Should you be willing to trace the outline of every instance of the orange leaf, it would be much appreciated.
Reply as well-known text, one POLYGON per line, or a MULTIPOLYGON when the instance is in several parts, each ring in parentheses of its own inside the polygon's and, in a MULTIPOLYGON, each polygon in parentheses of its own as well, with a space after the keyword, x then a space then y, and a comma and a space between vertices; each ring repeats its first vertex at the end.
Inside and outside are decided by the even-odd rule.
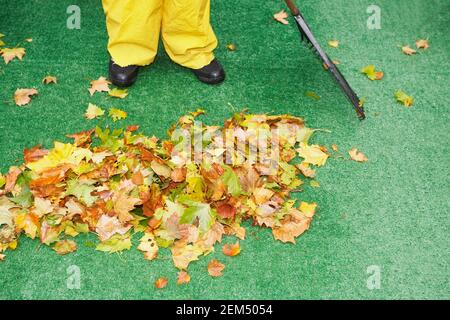
POLYGON ((180 271, 178 274, 177 284, 179 285, 188 283, 188 281, 189 283, 191 278, 190 275, 185 271, 180 271))
POLYGON ((48 150, 44 149, 41 149, 41 145, 38 145, 34 147, 29 149, 24 149, 24 159, 26 164, 28 163, 37 161, 43 157, 48 154, 48 150))
POLYGON ((163 277, 159 278, 155 281, 155 286, 157 289, 161 289, 165 287, 168 283, 168 279, 163 277))
POLYGON ((416 41, 416 47, 419 49, 423 49, 425 50, 429 48, 429 41, 426 39, 421 39, 416 41))
POLYGON ((9 172, 6 176, 6 181, 4 190, 6 191, 4 192, 9 192, 13 190, 18 176, 23 172, 17 167, 11 167, 9 170, 9 172))
POLYGON ((219 260, 214 259, 208 263, 208 271, 209 275, 213 277, 217 277, 222 276, 222 271, 223 271, 225 267, 226 266, 218 261, 219 260))
POLYGON ((352 160, 359 162, 367 162, 368 160, 368 158, 361 152, 359 152, 357 148, 354 148, 349 151, 349 154, 352 160))
POLYGON ((413 49, 408 46, 403 46, 402 48, 402 52, 407 55, 412 55, 417 53, 417 51, 413 49))
POLYGON ((229 244, 225 244, 222 248, 223 253, 228 256, 235 256, 239 254, 241 250, 240 245, 238 240, 236 243, 231 245, 229 244))
POLYGON ((289 24, 288 20, 285 19, 289 16, 288 15, 285 11, 286 10, 281 10, 281 11, 273 15, 273 18, 277 21, 285 25, 289 24))
POLYGON ((30 96, 38 94, 38 91, 35 89, 17 89, 14 95, 14 98, 16 105, 21 106, 28 104, 31 100, 30 96))
POLYGON ((105 77, 100 77, 99 79, 91 81, 91 87, 89 88, 89 92, 91 96, 96 92, 108 92, 110 91, 109 84, 111 84, 110 80, 109 82, 105 77))
POLYGON ((274 228, 272 231, 275 239, 284 242, 290 242, 295 244, 295 238, 299 236, 307 230, 308 230, 311 220, 311 218, 305 217, 299 221, 290 221, 284 224, 280 227, 274 228))
POLYGON ((227 218, 232 218, 234 217, 236 213, 236 209, 234 206, 227 204, 223 204, 216 208, 216 209, 219 216, 226 219, 227 218))

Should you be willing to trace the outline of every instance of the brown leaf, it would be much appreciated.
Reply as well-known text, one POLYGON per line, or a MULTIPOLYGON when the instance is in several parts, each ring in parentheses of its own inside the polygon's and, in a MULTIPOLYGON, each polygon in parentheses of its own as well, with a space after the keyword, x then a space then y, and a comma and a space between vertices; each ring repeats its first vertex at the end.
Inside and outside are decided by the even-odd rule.
POLYGON ((163 277, 158 278, 155 282, 155 286, 157 289, 161 289, 167 286, 168 282, 168 279, 163 277))
POLYGON ((177 285, 179 285, 189 283, 191 278, 189 274, 185 271, 180 271, 178 274, 177 285))
POLYGON ((224 271, 225 265, 215 259, 214 259, 210 261, 208 265, 208 272, 210 276, 215 277, 219 277, 223 275, 222 273, 223 269, 224 271))
POLYGON ((219 216, 226 219, 229 218, 234 218, 234 217, 236 213, 236 209, 234 206, 227 204, 223 204, 216 208, 216 210, 219 216))
POLYGON ((57 243, 53 246, 53 250, 54 250, 60 255, 64 255, 73 252, 77 250, 77 246, 75 242, 72 240, 63 240, 56 242, 57 243))
POLYGON ((54 76, 47 75, 49 76, 44 77, 42 81, 45 84, 49 84, 53 83, 56 84, 57 82, 57 78, 54 76))
POLYGON ((281 10, 281 11, 273 15, 273 18, 277 21, 285 25, 289 24, 288 20, 286 20, 288 16, 288 14, 284 11, 286 10, 281 10))
POLYGON ((9 172, 6 176, 6 180, 5 187, 4 189, 6 193, 11 191, 13 190, 18 177, 22 172, 18 167, 13 167, 10 167, 9 172))
POLYGON ((105 77, 99 77, 99 79, 91 81, 91 87, 89 88, 89 92, 91 96, 96 92, 108 92, 110 91, 109 84, 111 84, 110 80, 109 82, 105 77))
POLYGON ((16 105, 21 106, 28 104, 31 100, 30 96, 39 94, 37 93, 39 92, 35 89, 17 89, 14 95, 14 100, 16 104, 16 105))
POLYGON ((308 230, 311 220, 311 218, 304 217, 301 221, 290 221, 285 223, 280 227, 273 228, 272 233, 273 231, 274 238, 283 242, 290 242, 295 244, 295 238, 299 236, 307 230, 308 230))
POLYGON ((349 151, 349 154, 352 160, 359 162, 367 162, 368 160, 368 158, 361 152, 359 152, 357 148, 354 148, 349 151))

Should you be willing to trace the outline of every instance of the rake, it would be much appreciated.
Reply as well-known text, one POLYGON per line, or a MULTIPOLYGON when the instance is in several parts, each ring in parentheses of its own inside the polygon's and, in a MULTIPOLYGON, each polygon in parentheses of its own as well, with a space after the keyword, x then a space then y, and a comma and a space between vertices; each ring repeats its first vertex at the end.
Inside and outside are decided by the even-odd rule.
POLYGON ((298 9, 292 0, 285 0, 285 1, 295 20, 301 34, 301 41, 307 43, 308 47, 312 50, 321 61, 323 65, 330 73, 347 97, 352 104, 360 120, 365 119, 364 109, 360 100, 354 91, 336 66, 321 47, 317 41, 308 25, 298 9))

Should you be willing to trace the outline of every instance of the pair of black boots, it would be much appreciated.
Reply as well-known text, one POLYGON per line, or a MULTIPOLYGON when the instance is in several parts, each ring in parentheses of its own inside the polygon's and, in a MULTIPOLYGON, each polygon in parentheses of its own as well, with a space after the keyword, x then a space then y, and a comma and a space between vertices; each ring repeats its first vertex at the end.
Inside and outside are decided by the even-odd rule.
MULTIPOLYGON (((132 85, 136 82, 139 70, 139 66, 132 65, 124 67, 119 66, 111 60, 109 66, 109 78, 111 82, 115 85, 119 87, 128 87, 132 85)), ((225 73, 222 67, 218 61, 215 58, 211 63, 199 69, 191 69, 199 81, 208 84, 218 84, 222 82, 225 78, 225 73)))

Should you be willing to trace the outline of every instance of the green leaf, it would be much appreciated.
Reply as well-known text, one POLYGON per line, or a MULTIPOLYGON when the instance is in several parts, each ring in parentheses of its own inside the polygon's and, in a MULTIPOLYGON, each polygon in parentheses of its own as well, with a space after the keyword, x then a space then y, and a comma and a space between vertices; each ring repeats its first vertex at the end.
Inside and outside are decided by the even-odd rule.
POLYGON ((231 167, 230 167, 226 165, 222 165, 225 170, 224 174, 221 177, 222 181, 227 187, 228 193, 229 193, 233 196, 238 196, 242 194, 242 190, 238 176, 235 174, 231 167))
POLYGON ((128 250, 130 249, 132 245, 130 236, 126 234, 124 235, 116 234, 109 239, 97 245, 96 250, 106 252, 112 253, 119 252, 124 250, 128 250))
POLYGON ((1 188, 5 185, 6 181, 6 180, 5 176, 4 176, 0 174, 0 188, 1 188))
POLYGON ((27 208, 31 206, 33 202, 33 196, 28 186, 24 186, 21 191, 18 195, 12 198, 10 198, 11 201, 24 208, 27 208))
POLYGON ((97 199, 96 195, 95 197, 90 194, 96 189, 89 183, 90 184, 80 182, 76 180, 70 180, 67 184, 66 196, 71 195, 75 196, 78 200, 82 202, 89 207, 93 205, 97 199))
POLYGON ((127 114, 125 111, 115 108, 110 108, 109 111, 109 115, 112 119, 115 122, 119 120, 121 120, 127 118, 127 114))
POLYGON ((197 217, 199 220, 199 231, 203 233, 207 232, 210 228, 213 222, 213 218, 215 217, 215 211, 211 209, 210 205, 206 203, 202 203, 188 200, 186 200, 182 203, 189 206, 185 209, 180 219, 180 224, 192 224, 197 217))
POLYGON ((395 97, 399 103, 400 101, 404 106, 409 107, 413 105, 414 101, 413 97, 412 97, 408 95, 404 92, 400 90, 399 90, 395 92, 395 97))

